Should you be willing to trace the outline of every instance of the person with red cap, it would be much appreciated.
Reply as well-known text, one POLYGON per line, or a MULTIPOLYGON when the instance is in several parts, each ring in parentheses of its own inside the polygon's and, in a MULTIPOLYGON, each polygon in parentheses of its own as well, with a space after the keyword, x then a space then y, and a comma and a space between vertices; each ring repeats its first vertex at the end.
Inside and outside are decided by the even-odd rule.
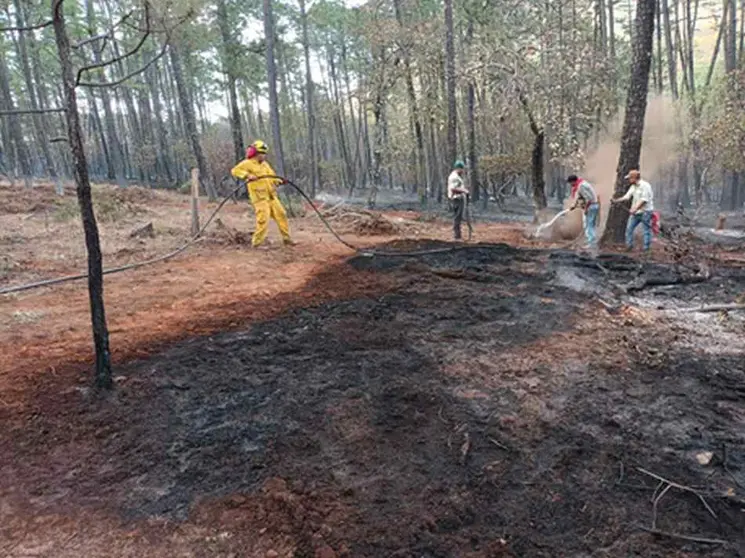
POLYGON ((600 200, 594 188, 590 182, 575 175, 571 175, 567 178, 567 182, 571 185, 571 197, 576 199, 570 210, 573 210, 580 206, 583 210, 583 227, 587 243, 590 250, 596 250, 597 246, 596 231, 598 223, 600 210, 600 200))
POLYGON ((294 241, 290 238, 289 223, 286 212, 277 195, 276 187, 284 182, 278 178, 268 178, 277 175, 267 161, 268 147, 263 141, 257 140, 247 149, 246 158, 231 170, 232 176, 240 180, 246 180, 249 197, 254 208, 256 217, 256 227, 252 237, 252 245, 255 249, 261 246, 268 234, 269 220, 273 219, 277 224, 285 245, 295 245, 294 241))

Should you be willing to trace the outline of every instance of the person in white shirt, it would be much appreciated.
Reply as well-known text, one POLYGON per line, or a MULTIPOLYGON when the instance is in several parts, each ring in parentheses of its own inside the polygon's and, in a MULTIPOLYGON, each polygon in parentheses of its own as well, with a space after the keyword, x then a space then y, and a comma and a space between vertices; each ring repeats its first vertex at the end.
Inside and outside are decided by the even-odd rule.
POLYGON ((465 187, 463 176, 465 172, 465 164, 459 160, 455 162, 452 173, 448 176, 447 194, 452 206, 454 218, 454 239, 459 240, 462 238, 461 233, 461 224, 464 216, 466 200, 466 196, 469 194, 469 190, 465 187))
POLYGON ((625 178, 629 180, 631 186, 624 196, 612 200, 613 204, 631 199, 631 203, 626 231, 626 246, 628 251, 633 250, 633 237, 635 229, 639 224, 643 224, 643 243, 645 251, 649 251, 651 247, 652 233, 652 223, 654 207, 653 204, 653 191, 651 185, 642 179, 638 170, 631 170, 625 178))

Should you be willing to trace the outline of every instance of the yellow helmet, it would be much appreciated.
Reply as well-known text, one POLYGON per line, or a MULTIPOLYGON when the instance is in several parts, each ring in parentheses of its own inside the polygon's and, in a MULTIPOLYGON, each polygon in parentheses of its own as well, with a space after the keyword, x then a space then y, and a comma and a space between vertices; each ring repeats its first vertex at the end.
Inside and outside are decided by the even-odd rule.
POLYGON ((252 145, 258 154, 259 153, 266 154, 266 152, 267 154, 269 149, 265 142, 261 140, 256 140, 252 145))

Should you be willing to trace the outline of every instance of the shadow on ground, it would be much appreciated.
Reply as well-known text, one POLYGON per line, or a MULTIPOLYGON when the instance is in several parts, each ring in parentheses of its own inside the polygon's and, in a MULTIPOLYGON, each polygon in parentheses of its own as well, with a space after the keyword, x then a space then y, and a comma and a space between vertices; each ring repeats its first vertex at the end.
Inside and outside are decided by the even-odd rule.
POLYGON ((499 246, 410 259, 356 258, 342 275, 354 282, 355 268, 397 274, 399 288, 381 296, 334 302, 313 309, 297 310, 244 331, 185 342, 149 360, 132 363, 122 369, 118 393, 104 402, 69 393, 66 413, 40 415, 2 435, 11 451, 0 458, 5 494, 36 512, 73 514, 79 509, 101 509, 132 522, 159 516, 178 521, 210 521, 242 533, 222 542, 212 555, 227 556, 261 536, 288 538, 294 556, 312 556, 321 543, 354 557, 557 556, 684 556, 737 556, 745 543, 745 504, 737 498, 745 464, 744 362, 741 356, 703 357, 673 353, 660 364, 640 359, 629 369, 587 359, 593 348, 578 343, 575 358, 531 364, 531 353, 542 340, 570 335, 587 305, 587 294, 565 287, 540 253, 499 246), (715 519, 694 494, 672 491, 658 510, 658 529, 726 539, 730 544, 712 546, 672 539, 655 539, 637 528, 651 521, 650 497, 657 484, 636 470, 639 465, 690 486, 702 484, 715 519), (693 455, 709 447, 725 460, 700 467, 693 455))

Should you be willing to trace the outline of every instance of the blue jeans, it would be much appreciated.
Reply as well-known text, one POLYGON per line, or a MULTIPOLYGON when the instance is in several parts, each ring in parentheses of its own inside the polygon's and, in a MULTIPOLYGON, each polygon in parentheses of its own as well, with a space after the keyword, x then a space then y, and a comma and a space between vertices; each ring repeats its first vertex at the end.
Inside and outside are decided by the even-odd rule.
POLYGON ((642 211, 644 212, 634 214, 629 217, 626 230, 626 245, 629 249, 633 248, 633 237, 635 229, 639 224, 643 224, 643 238, 644 250, 647 251, 651 248, 652 232, 652 211, 642 211))
POLYGON ((590 248, 595 248, 597 243, 596 232, 600 207, 598 203, 593 203, 588 206, 583 216, 583 223, 584 231, 587 243, 590 248))

